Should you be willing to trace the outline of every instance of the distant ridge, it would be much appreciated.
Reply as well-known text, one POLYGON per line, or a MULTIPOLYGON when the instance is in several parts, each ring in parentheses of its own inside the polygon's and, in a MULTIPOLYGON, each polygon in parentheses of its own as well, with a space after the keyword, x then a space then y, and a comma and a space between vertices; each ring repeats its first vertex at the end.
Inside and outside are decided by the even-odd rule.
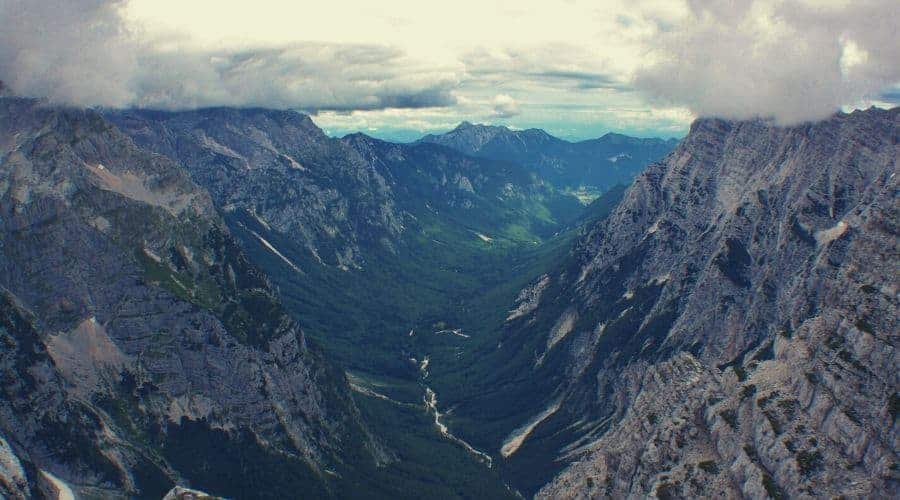
POLYGON ((629 184, 646 165, 660 159, 673 149, 678 142, 674 139, 643 139, 610 132, 599 138, 573 142, 558 138, 541 129, 512 130, 505 126, 473 124, 465 120, 448 133, 427 135, 416 142, 440 144, 472 156, 508 161, 536 169, 544 179, 560 188, 573 190, 584 188, 596 192, 605 191, 618 184, 629 184))

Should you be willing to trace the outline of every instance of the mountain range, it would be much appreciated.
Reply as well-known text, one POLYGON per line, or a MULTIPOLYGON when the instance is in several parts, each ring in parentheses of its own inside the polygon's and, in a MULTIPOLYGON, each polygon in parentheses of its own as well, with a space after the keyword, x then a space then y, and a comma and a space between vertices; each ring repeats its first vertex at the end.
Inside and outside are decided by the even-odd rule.
POLYGON ((370 498, 433 497, 684 497, 891 496, 897 494, 897 366, 898 188, 896 179, 900 110, 869 109, 791 128, 753 121, 697 120, 681 142, 614 135, 571 144, 541 131, 463 124, 450 132, 399 145, 359 134, 329 138, 305 115, 291 111, 221 108, 176 112, 66 108, 31 99, 0 97, 0 367, 0 491, 6 498, 179 496, 189 487, 230 498, 309 497, 370 498))
POLYGON ((660 158, 673 149, 678 141, 674 139, 664 140, 655 138, 641 139, 613 133, 609 133, 599 138, 575 142, 566 141, 555 137, 540 129, 512 130, 504 126, 478 125, 463 121, 458 127, 444 134, 425 136, 419 141, 447 146, 473 156, 513 162, 536 169, 543 178, 560 188, 576 192, 589 199, 619 184, 629 185, 633 179, 647 164, 660 158))

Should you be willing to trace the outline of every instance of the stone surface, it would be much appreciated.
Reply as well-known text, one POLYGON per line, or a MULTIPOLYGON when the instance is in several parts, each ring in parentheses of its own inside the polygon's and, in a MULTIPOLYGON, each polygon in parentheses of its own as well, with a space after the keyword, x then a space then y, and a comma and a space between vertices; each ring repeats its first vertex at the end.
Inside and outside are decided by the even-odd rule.
POLYGON ((303 470, 311 489, 326 482, 323 471, 340 465, 349 442, 374 464, 382 454, 360 422, 342 373, 330 366, 307 340, 295 321, 283 310, 267 278, 248 262, 216 213, 209 195, 190 180, 185 170, 165 157, 144 151, 96 112, 53 107, 33 99, 1 98, 0 103, 0 339, 5 347, 0 353, 0 432, 6 439, 0 453, 4 495, 21 495, 21 470, 28 478, 29 488, 50 491, 37 472, 38 468, 67 483, 79 495, 163 496, 175 483, 187 483, 204 473, 177 453, 192 428, 220 438, 192 443, 193 463, 216 462, 214 446, 226 446, 227 441, 256 443, 260 454, 294 471, 303 470), (17 470, 14 456, 25 466, 17 470))
MULTIPOLYGON (((568 429, 557 434, 556 456, 543 458, 565 466, 537 496, 553 498, 726 496, 730 497, 889 497, 898 494, 897 415, 900 405, 897 344, 900 327, 897 286, 900 276, 900 200, 897 173, 900 154, 900 110, 872 109, 801 126, 780 129, 759 121, 698 120, 676 150, 641 174, 609 218, 591 228, 574 248, 570 260, 550 278, 564 293, 506 324, 505 349, 517 338, 539 337, 534 357, 549 346, 543 370, 565 371, 555 391, 563 401, 559 411, 536 428, 568 429), (564 339, 548 327, 575 315, 579 318, 564 339)), ((513 454, 529 456, 529 439, 513 454)))

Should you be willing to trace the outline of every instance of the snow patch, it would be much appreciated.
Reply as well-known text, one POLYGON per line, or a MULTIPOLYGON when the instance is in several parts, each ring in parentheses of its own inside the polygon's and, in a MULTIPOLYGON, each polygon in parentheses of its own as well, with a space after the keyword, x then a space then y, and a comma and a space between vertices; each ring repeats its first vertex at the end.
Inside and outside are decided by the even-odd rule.
POLYGON ((254 212, 250 212, 250 213, 255 220, 267 230, 271 230, 271 228, 267 222, 263 219, 256 213, 254 212))
POLYGON ((57 500, 75 500, 75 496, 71 488, 66 483, 47 471, 41 470, 41 474, 49 481, 52 483, 57 492, 57 500))
POLYGON ((557 412, 561 405, 562 400, 560 399, 536 415, 523 425, 511 432, 509 436, 505 439, 501 448, 501 455, 506 459, 517 451, 535 428, 551 416, 557 412))
POLYGON ((538 358, 535 363, 535 367, 541 366, 545 358, 556 344, 565 338, 574 328, 575 323, 578 318, 578 312, 573 308, 569 308, 563 313, 551 329, 547 342, 547 346, 544 352, 538 358))
POLYGON ((156 254, 150 249, 144 246, 143 251, 145 255, 153 260, 158 263, 161 263, 162 260, 161 257, 156 254))
POLYGON ((303 274, 302 270, 273 246, 265 239, 260 235, 254 231, 251 231, 252 234, 257 237, 262 244, 273 253, 281 259, 286 263, 293 269, 299 273, 303 274))
POLYGON ((541 276, 537 283, 532 286, 524 288, 519 294, 516 300, 517 306, 515 309, 509 311, 509 315, 506 319, 507 322, 530 313, 538 307, 543 292, 549 284, 550 280, 550 276, 545 274, 541 276))
POLYGON ((288 161, 291 167, 292 168, 296 170, 302 171, 306 171, 307 169, 293 158, 287 155, 282 154, 282 158, 288 161))
POLYGON ((461 329, 457 328, 458 329, 446 329, 434 332, 436 333, 434 334, 443 334, 447 333, 464 338, 470 338, 470 336, 466 334, 463 334, 461 329))
POLYGON ((490 243, 494 240, 490 237, 481 233, 474 231, 472 231, 476 236, 485 242, 490 243))
POLYGON ((419 406, 411 403, 408 403, 395 400, 387 396, 372 389, 363 386, 352 381, 349 384, 351 390, 370 397, 383 400, 398 406, 403 406, 416 408, 420 408, 419 406))
POLYGON ((815 239, 820 246, 826 245, 842 236, 845 233, 849 226, 845 221, 839 221, 834 227, 816 232, 815 239))
POLYGON ((547 352, 551 349, 560 341, 572 331, 578 318, 577 310, 570 308, 563 313, 551 329, 547 344, 547 352))

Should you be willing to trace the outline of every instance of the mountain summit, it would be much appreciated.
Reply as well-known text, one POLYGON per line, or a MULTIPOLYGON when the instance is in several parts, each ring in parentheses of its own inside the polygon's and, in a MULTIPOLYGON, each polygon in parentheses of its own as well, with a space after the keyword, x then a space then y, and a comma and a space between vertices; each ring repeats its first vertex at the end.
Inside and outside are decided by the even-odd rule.
POLYGON ((658 139, 642 139, 616 134, 607 134, 600 138, 577 142, 570 142, 555 137, 540 129, 512 130, 504 126, 479 125, 465 122, 445 134, 430 134, 423 137, 419 142, 440 144, 473 156, 513 162, 536 169, 543 178, 562 189, 576 190, 582 188, 594 193, 605 191, 618 184, 629 184, 637 173, 647 164, 662 157, 674 147, 677 141, 658 139))

